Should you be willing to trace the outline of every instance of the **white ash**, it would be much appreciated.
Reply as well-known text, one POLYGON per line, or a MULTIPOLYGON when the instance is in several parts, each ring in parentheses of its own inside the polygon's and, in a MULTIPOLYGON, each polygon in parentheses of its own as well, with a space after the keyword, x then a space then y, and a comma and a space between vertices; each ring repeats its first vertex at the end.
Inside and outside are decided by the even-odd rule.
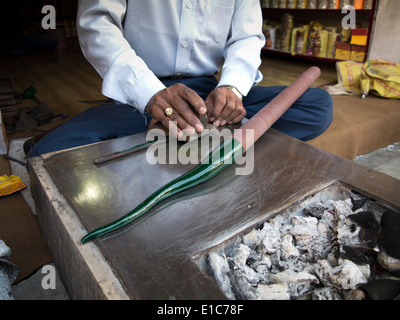
POLYGON ((351 289, 355 289, 358 284, 366 283, 367 279, 363 275, 358 265, 355 264, 351 261, 344 259, 337 267, 332 267, 328 261, 324 260, 320 260, 318 263, 320 267, 316 273, 320 279, 324 279, 326 286, 329 286, 329 283, 333 284, 337 288, 346 290, 351 289))
POLYGON ((287 283, 280 283, 276 284, 272 284, 266 285, 262 284, 258 285, 257 290, 257 299, 260 300, 290 300, 290 291, 289 287, 287 283))
POLYGON ((232 300, 236 298, 232 291, 230 281, 228 276, 229 268, 228 262, 225 256, 221 256, 216 253, 209 253, 209 262, 212 269, 214 273, 214 277, 217 284, 227 297, 227 298, 232 300))
MULTIPOLYGON (((229 299, 276 300, 303 299, 333 300, 346 299, 351 291, 361 284, 368 282, 372 274, 370 265, 362 252, 356 260, 346 257, 351 250, 368 249, 376 254, 380 250, 375 244, 367 243, 359 237, 364 230, 352 220, 351 216, 367 210, 372 210, 378 221, 385 209, 371 200, 363 201, 361 208, 356 208, 352 200, 359 200, 359 195, 341 187, 331 187, 282 212, 265 222, 260 226, 235 239, 233 243, 207 255, 210 268, 209 273, 229 299)), ((392 265, 392 260, 381 255, 381 259, 392 265)))

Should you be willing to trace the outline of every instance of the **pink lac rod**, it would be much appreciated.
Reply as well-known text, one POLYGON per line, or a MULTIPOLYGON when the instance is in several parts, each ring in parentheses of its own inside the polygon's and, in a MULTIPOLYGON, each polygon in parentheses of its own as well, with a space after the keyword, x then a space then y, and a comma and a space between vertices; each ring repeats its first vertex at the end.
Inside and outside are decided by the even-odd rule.
POLYGON ((302 94, 319 78, 321 71, 318 67, 312 66, 302 74, 291 84, 260 110, 234 133, 233 137, 241 143, 244 152, 250 147, 279 119, 302 94), (248 136, 246 134, 247 130, 252 130, 254 135, 248 136))

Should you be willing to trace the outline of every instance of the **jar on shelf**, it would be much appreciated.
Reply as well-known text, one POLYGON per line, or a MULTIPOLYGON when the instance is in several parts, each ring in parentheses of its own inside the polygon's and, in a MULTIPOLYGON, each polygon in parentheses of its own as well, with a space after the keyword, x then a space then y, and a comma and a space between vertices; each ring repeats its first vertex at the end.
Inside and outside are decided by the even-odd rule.
POLYGON ((363 9, 370 10, 372 9, 373 4, 373 0, 364 0, 363 9))
POLYGON ((261 7, 264 8, 270 8, 271 4, 271 0, 261 0, 261 7))
POLYGON ((270 3, 270 8, 278 8, 278 0, 271 0, 270 3))
POLYGON ((278 0, 278 8, 285 9, 287 8, 287 0, 278 0))
POLYGON ((318 1, 316 0, 309 0, 308 3, 308 8, 311 9, 317 9, 318 7, 318 1))
POLYGON ((328 9, 328 2, 330 1, 326 0, 318 0, 318 9, 328 9))
POLYGON ((297 6, 297 0, 287 0, 287 4, 286 7, 290 9, 295 9, 297 6))
POLYGON ((308 7, 308 1, 306 0, 297 0, 297 3, 296 8, 299 9, 307 9, 308 7))
POLYGON ((341 8, 342 8, 347 5, 355 6, 354 5, 354 0, 341 0, 341 8))

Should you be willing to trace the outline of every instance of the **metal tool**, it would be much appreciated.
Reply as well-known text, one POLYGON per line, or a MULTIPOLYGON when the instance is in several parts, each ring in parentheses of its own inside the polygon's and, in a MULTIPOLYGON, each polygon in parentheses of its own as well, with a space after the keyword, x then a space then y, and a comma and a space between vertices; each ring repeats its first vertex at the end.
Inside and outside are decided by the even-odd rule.
POLYGON ((148 148, 152 145, 157 145, 165 143, 167 141, 164 139, 161 140, 151 141, 143 143, 127 149, 120 151, 115 152, 107 155, 96 158, 93 161, 95 165, 99 165, 99 164, 119 158, 120 158, 127 155, 144 150, 148 148))
POLYGON ((12 157, 7 154, 3 154, 3 157, 10 161, 11 161, 15 162, 23 166, 26 166, 27 163, 13 157, 12 157))
MULTIPOLYGON (((161 140, 151 141, 143 143, 121 151, 119 151, 96 158, 93 161, 95 165, 98 165, 106 162, 109 161, 120 158, 130 154, 138 152, 149 148, 151 145, 156 146, 164 143, 168 140, 163 139, 161 140)), ((208 122, 207 116, 206 114, 204 115, 200 115, 200 120, 203 125, 205 129, 211 130, 216 129, 216 126, 208 122)))

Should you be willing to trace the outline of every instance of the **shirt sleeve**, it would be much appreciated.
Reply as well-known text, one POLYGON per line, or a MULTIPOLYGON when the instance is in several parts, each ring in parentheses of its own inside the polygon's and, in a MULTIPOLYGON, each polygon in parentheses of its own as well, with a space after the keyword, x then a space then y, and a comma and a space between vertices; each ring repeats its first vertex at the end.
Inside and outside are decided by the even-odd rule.
POLYGON ((147 66, 143 60, 138 56, 124 37, 122 25, 126 10, 126 0, 80 0, 78 9, 77 20, 77 29, 80 45, 85 58, 90 62, 103 79, 102 90, 102 94, 117 101, 136 107, 139 111, 143 113, 146 106, 151 97, 156 93, 165 88, 162 83, 147 66))
POLYGON ((235 3, 235 11, 232 20, 230 32, 224 53, 225 62, 222 68, 220 81, 218 85, 233 85, 240 91, 243 96, 247 95, 251 88, 262 80, 262 74, 258 69, 261 64, 261 50, 265 43, 265 38, 262 32, 262 17, 260 1, 256 0, 242 0, 235 3))

